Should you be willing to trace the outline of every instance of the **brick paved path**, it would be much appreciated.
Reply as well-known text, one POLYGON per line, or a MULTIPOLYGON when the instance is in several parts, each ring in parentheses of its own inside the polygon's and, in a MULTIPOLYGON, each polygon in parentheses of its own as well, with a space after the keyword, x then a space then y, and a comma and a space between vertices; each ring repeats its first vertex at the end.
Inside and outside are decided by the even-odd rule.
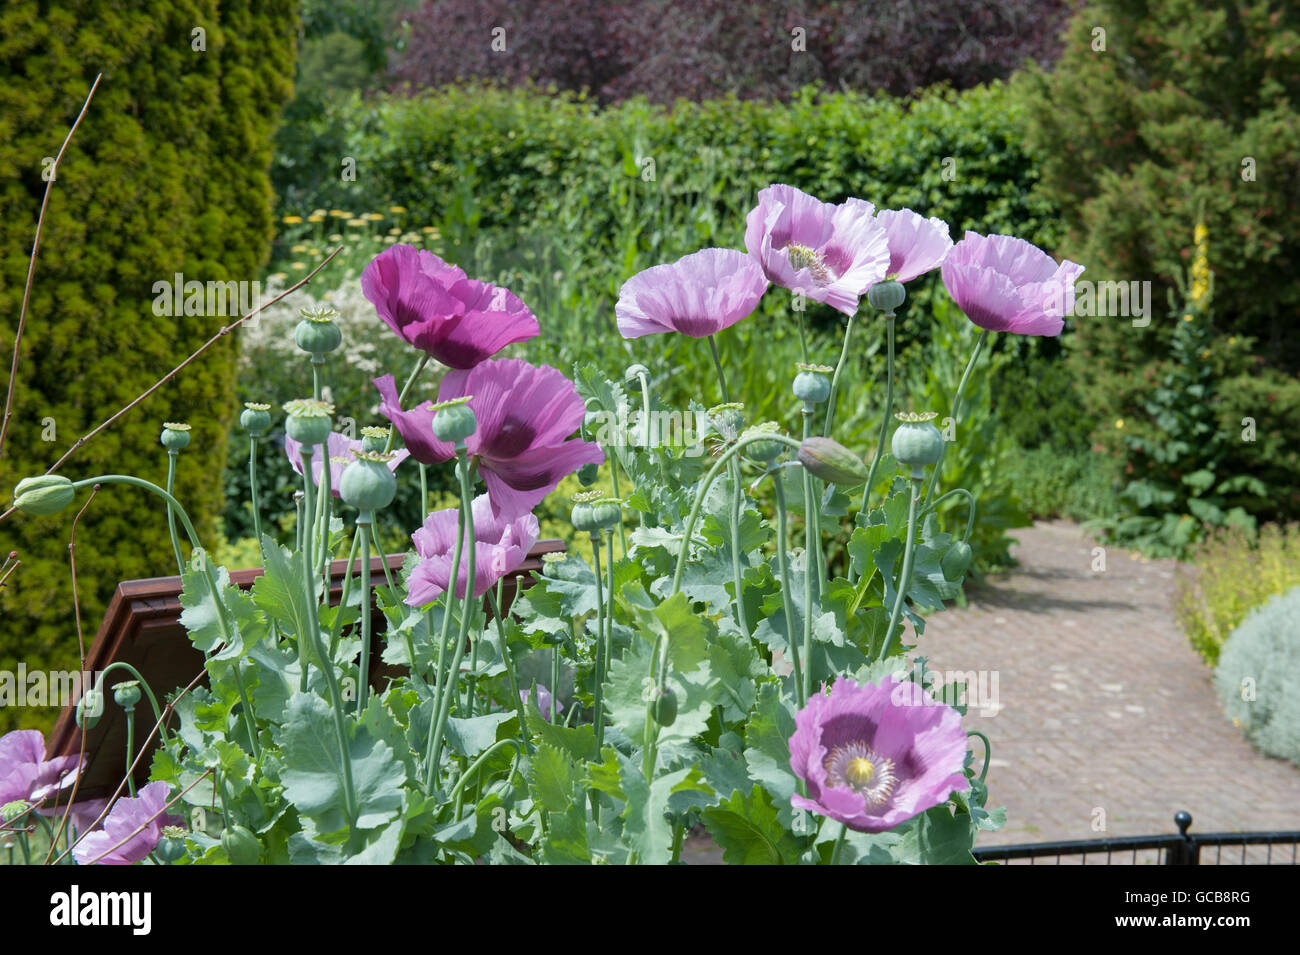
POLYGON ((1077 839, 1173 832, 1172 815, 1181 808, 1193 814, 1193 832, 1300 828, 1300 767, 1258 754, 1224 716, 1211 684, 1211 671, 1190 647, 1173 617, 1174 561, 1138 559, 1123 550, 1107 548, 1105 572, 1092 571, 1094 546, 1074 523, 1042 522, 1013 532, 1018 568, 969 592, 970 604, 930 617, 917 652, 928 656, 934 670, 989 671, 988 690, 997 674, 997 707, 985 718, 974 709, 965 724, 990 736, 994 746, 989 774, 990 804, 1008 807, 1007 827, 985 837, 980 844, 1077 839), (1093 829, 1104 810, 1105 833, 1093 829))

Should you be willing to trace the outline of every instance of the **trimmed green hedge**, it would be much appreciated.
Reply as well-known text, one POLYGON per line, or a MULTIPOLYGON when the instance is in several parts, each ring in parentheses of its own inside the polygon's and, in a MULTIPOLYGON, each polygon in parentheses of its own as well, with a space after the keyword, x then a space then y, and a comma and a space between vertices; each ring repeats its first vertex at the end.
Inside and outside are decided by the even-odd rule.
MULTIPOLYGON (((153 0, 124 6, 112 0, 9 0, 0 16, 0 338, 12 343, 44 180, 41 160, 55 154, 97 71, 104 79, 59 169, 46 219, 22 350, 14 413, 0 465, 0 492, 7 501, 16 481, 50 467, 76 439, 135 397, 230 319, 215 316, 155 317, 153 284, 180 274, 199 281, 256 280, 271 240, 270 141, 280 108, 290 95, 297 29, 296 4, 289 0, 153 0)), ((77 452, 59 471, 73 479, 112 471, 163 481, 167 462, 158 440, 162 420, 191 420, 194 443, 182 454, 177 493, 204 535, 219 512, 227 433, 233 419, 234 341, 223 341, 143 404, 77 452)), ((0 550, 17 550, 23 562, 0 595, 0 669, 77 669, 78 652, 68 560, 73 508, 52 519, 16 514, 0 526, 0 550)), ((118 580, 176 572, 163 511, 142 491, 116 486, 101 491, 78 524, 76 550, 81 618, 88 643, 118 580)), ((11 707, 0 709, 0 730, 49 722, 54 713, 11 707)))

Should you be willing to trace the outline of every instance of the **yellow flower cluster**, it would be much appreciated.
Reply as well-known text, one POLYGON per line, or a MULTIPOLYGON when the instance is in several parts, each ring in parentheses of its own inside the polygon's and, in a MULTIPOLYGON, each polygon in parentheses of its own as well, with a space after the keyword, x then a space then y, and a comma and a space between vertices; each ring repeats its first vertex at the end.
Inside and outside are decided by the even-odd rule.
POLYGON ((1208 258, 1208 229, 1203 221, 1199 221, 1194 228, 1194 241, 1195 251, 1191 271, 1190 299, 1194 307, 1201 310, 1207 303, 1209 294, 1210 272, 1208 258))

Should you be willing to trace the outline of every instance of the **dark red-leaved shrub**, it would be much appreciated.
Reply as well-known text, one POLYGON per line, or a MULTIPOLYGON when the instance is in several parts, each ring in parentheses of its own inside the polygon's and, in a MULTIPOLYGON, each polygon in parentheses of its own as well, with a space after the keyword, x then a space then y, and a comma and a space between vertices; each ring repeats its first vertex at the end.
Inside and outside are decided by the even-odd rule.
POLYGON ((889 2, 814 2, 707 0, 664 0, 612 5, 592 0, 538 0, 512 6, 489 0, 428 0, 411 18, 411 36, 394 72, 399 83, 424 88, 470 79, 489 80, 508 85, 530 82, 576 90, 586 89, 606 103, 644 94, 654 102, 713 99, 731 93, 743 98, 779 99, 812 82, 871 92, 882 90, 898 96, 944 80, 959 89, 1008 75, 1029 58, 1049 65, 1061 51, 1059 36, 1076 0, 893 0, 889 2))

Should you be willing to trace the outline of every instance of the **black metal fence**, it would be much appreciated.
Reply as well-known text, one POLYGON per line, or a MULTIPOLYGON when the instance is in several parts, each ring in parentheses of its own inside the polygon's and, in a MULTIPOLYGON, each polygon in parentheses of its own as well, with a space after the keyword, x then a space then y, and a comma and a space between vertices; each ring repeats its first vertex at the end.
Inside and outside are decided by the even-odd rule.
POLYGON ((1066 864, 1101 865, 1122 864, 1190 865, 1261 864, 1300 864, 1300 831, 1194 834, 1188 832, 1193 820, 1189 813, 1181 811, 1173 816, 1179 832, 1175 834, 983 847, 972 850, 975 857, 981 863, 1019 864, 1066 864))

